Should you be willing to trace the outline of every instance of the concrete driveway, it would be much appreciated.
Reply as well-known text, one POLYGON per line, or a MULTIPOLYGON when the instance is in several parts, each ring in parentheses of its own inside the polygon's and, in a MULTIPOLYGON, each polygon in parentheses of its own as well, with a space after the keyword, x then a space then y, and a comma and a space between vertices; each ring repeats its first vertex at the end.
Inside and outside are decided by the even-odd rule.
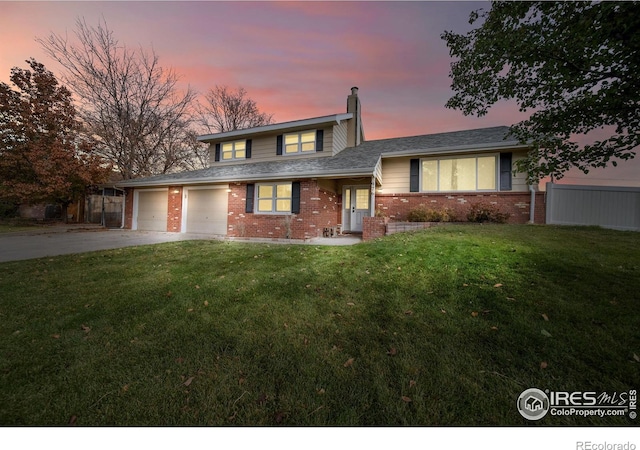
MULTIPOLYGON (((134 246, 189 240, 202 240, 223 239, 212 235, 168 232, 138 231, 119 229, 106 229, 99 227, 75 226, 52 226, 19 232, 15 232, 0 234, 0 262, 14 261, 120 248, 134 246)), ((243 240, 249 242, 258 242, 280 244, 334 245, 353 245, 362 241, 359 236, 343 236, 338 238, 317 238, 307 241, 275 240, 243 240)), ((239 242, 243 239, 234 239, 239 242)))
POLYGON ((211 239, 211 236, 163 232, 149 232, 99 228, 91 229, 77 229, 61 227, 49 227, 39 230, 0 234, 0 262, 14 261, 53 256, 119 248, 133 246, 197 239, 211 239))

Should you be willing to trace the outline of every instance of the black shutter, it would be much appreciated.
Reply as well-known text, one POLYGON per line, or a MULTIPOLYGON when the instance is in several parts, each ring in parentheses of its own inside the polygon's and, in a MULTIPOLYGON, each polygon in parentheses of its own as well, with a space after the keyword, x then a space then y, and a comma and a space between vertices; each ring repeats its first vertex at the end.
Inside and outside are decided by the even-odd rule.
POLYGON ((316 131, 316 152, 322 152, 323 150, 323 129, 322 131, 321 129, 316 131))
POLYGON ((282 155, 283 153, 283 135, 278 135, 277 138, 277 144, 276 155, 282 155))
POLYGON ((500 153, 500 191, 507 191, 512 190, 512 152, 506 153, 500 153))
POLYGON ((419 159, 410 159, 410 192, 419 192, 419 159))
POLYGON ((216 143, 218 144, 215 144, 215 154, 214 159, 216 162, 220 161, 220 143, 216 143))
POLYGON ((246 205, 245 212, 248 213, 253 213, 254 205, 254 190, 255 185, 253 184, 247 184, 246 195, 246 205))
POLYGON ((292 185, 292 197, 291 212, 294 214, 299 214, 300 212, 300 182, 293 182, 292 185))
POLYGON ((245 150, 245 155, 246 159, 250 159, 251 157, 252 141, 253 140, 249 139, 247 141, 246 139, 245 150))

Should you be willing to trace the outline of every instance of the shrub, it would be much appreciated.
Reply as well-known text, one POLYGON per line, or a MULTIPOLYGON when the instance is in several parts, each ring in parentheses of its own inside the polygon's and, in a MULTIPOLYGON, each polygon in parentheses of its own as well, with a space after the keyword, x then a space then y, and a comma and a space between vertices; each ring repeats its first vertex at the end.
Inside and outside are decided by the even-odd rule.
POLYGON ((410 222, 448 222, 455 221, 456 217, 454 212, 450 209, 446 207, 438 210, 425 208, 424 206, 420 206, 408 212, 407 220, 410 222))
POLYGON ((18 205, 11 202, 5 201, 0 201, 0 218, 14 218, 18 216, 18 205))
POLYGON ((486 222, 499 223, 506 223, 511 214, 500 211, 497 205, 482 203, 476 203, 471 205, 471 207, 467 215, 467 220, 470 222, 482 223, 486 222))

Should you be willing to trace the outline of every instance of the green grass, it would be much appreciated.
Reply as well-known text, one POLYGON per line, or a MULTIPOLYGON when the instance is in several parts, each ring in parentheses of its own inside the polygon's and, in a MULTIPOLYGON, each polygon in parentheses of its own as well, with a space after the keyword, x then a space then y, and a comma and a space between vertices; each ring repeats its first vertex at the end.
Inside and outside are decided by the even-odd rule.
POLYGON ((9 425, 236 425, 635 425, 629 418, 546 417, 539 422, 528 422, 516 411, 516 397, 527 388, 574 391, 618 392, 640 388, 640 336, 638 300, 640 296, 640 234, 589 228, 526 226, 449 226, 412 234, 400 234, 351 247, 249 244, 212 241, 192 241, 0 264, 0 424, 9 425))
POLYGON ((14 218, 12 219, 0 219, 0 234, 15 232, 20 231, 32 230, 35 228, 40 228, 44 225, 36 223, 34 220, 26 219, 14 218))

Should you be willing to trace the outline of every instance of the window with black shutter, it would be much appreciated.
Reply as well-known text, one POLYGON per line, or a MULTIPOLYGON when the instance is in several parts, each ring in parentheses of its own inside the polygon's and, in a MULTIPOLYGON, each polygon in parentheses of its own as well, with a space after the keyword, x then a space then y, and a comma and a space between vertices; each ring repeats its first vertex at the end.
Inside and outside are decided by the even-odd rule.
POLYGON ((512 152, 506 153, 500 153, 500 190, 505 191, 512 190, 512 152))
POLYGON ((300 182, 293 182, 292 185, 292 198, 291 213, 295 214, 299 214, 300 212, 300 182))
POLYGON ((246 203, 245 212, 248 213, 253 213, 254 207, 254 197, 255 185, 253 184, 247 184, 246 189, 246 203))
POLYGON ((419 187, 420 169, 420 164, 419 159, 410 159, 410 192, 419 192, 420 186, 419 187))

